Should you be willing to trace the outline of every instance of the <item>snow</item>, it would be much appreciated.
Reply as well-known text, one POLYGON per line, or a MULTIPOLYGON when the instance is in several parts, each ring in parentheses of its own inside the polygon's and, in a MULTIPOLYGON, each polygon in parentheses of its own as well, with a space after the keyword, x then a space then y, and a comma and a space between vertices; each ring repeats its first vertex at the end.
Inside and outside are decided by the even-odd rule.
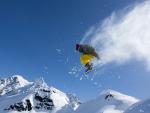
POLYGON ((58 111, 58 110, 63 109, 61 108, 68 104, 69 100, 66 94, 60 91, 53 87, 49 88, 54 92, 51 94, 51 98, 53 98, 54 104, 54 105, 58 107, 54 108, 58 111), (60 100, 61 100, 61 101, 60 102, 60 100))
MULTIPOLYGON (((1 83, 0 86, 2 85, 4 90, 6 88, 7 88, 9 84, 9 87, 15 87, 14 89, 4 93, 0 97, 0 113, 17 113, 19 112, 15 109, 16 110, 3 110, 5 109, 9 109, 10 107, 10 105, 14 105, 17 103, 18 103, 22 102, 25 107, 26 105, 26 100, 29 99, 32 106, 32 110, 30 111, 21 111, 21 113, 58 113, 70 112, 77 108, 79 103, 73 95, 69 95, 53 87, 49 87, 44 81, 43 78, 40 79, 35 82, 29 82, 21 76, 17 75, 14 76, 2 79, 6 82, 1 83), (40 109, 36 109, 36 107, 40 102, 35 99, 35 95, 39 95, 42 99, 43 98, 51 99, 54 105, 54 107, 50 110, 49 110, 44 107, 40 109), (17 85, 15 81, 14 83, 14 78, 16 78, 17 76, 17 85)), ((49 102, 48 100, 47 102, 49 102)), ((45 104, 45 101, 44 102, 45 104)))
POLYGON ((133 97, 128 96, 112 90, 107 90, 103 92, 102 92, 98 98, 97 96, 97 98, 87 102, 80 105, 79 108, 74 112, 77 113, 123 113, 123 111, 124 111, 130 106, 135 103, 139 101, 140 100, 136 99, 133 97))
POLYGON ((147 99, 143 101, 141 101, 135 104, 126 110, 127 111, 123 113, 150 113, 150 98, 148 99, 147 99))
POLYGON ((28 81, 20 75, 15 75, 13 76, 12 77, 12 78, 16 78, 14 77, 18 78, 19 84, 20 82, 20 87, 24 87, 24 86, 29 84, 32 83, 28 81))
MULTIPOLYGON (((25 79, 21 76, 17 75, 11 77, 5 78, 0 82, 0 88, 3 88, 0 90, 5 92, 0 94, 0 113, 150 113, 150 99, 144 100, 145 101, 140 101, 137 99, 133 97, 120 93, 116 91, 112 90, 109 89, 102 92, 100 94, 97 98, 93 99, 81 104, 81 103, 77 96, 72 94, 65 93, 53 87, 50 87, 45 83, 43 78, 42 78, 35 82, 30 82, 25 79), (20 112, 15 109, 9 109, 11 104, 12 105, 22 102, 24 107, 26 107, 27 103, 25 102, 29 99, 32 106, 32 110, 30 111, 22 111, 20 112), (35 97, 37 95, 41 98, 46 98, 51 100, 46 101, 48 105, 49 104, 48 102, 52 101, 53 102, 52 109, 47 109, 45 106, 38 109, 35 107, 40 104, 40 100, 39 102, 35 97), (8 88, 8 87, 11 89, 13 86, 14 88, 13 90, 3 90, 8 88), (16 80, 16 76, 17 78, 17 83, 16 80)), ((42 105, 45 105, 45 100, 44 100, 42 105)))
POLYGON ((16 91, 18 89, 22 87, 24 87, 28 85, 32 84, 32 82, 30 82, 23 78, 22 76, 18 75, 14 75, 14 76, 6 78, 0 79, 0 95, 3 95, 8 93, 9 92, 13 93, 12 92, 12 91, 16 91))

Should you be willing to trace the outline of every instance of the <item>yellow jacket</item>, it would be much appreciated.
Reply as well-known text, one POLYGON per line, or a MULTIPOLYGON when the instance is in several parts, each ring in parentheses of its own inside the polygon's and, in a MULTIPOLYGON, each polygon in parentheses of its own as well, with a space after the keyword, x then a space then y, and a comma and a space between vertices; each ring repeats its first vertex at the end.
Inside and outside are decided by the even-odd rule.
POLYGON ((86 64, 91 62, 94 57, 92 55, 88 54, 83 54, 80 56, 80 60, 81 64, 86 65, 86 64))

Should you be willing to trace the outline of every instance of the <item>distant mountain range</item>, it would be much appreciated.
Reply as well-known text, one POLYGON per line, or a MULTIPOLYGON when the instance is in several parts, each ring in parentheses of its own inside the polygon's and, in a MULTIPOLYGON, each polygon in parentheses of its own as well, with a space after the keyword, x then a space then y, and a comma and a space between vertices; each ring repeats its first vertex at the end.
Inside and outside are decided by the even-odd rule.
POLYGON ((65 93, 53 87, 49 87, 44 81, 43 79, 40 79, 34 82, 30 82, 22 77, 23 76, 16 75, 15 76, 7 77, 9 78, 0 79, 0 113, 139 113, 143 112, 146 113, 150 113, 150 99, 148 99, 144 101, 140 101, 134 97, 128 96, 112 90, 103 91, 98 97, 94 99, 84 103, 81 103, 78 97, 72 94, 65 93))

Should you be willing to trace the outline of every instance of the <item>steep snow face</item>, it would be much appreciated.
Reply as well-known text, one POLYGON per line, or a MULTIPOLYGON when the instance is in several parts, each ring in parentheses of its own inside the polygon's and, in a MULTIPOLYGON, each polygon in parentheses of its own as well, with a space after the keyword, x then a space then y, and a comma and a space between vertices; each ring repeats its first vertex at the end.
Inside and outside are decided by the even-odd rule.
POLYGON ((75 111, 79 106, 81 103, 79 99, 76 95, 72 94, 67 94, 67 95, 69 98, 70 104, 72 108, 74 108, 75 111))
POLYGON ((82 104, 83 105, 80 105, 78 109, 74 112, 77 113, 123 113, 123 111, 125 111, 128 107, 137 102, 138 102, 138 99, 136 99, 132 97, 122 94, 112 90, 108 90, 103 92, 102 92, 99 97, 95 99, 82 104))
POLYGON ((70 95, 67 94, 62 92, 59 90, 53 87, 48 87, 48 85, 43 81, 45 80, 41 79, 35 82, 29 82, 22 77, 20 76, 11 76, 13 77, 6 78, 2 80, 1 86, 3 86, 2 90, 3 92, 5 88, 6 90, 8 86, 12 88, 12 90, 6 91, 0 96, 0 113, 24 113, 56 113, 66 111, 70 110, 70 112, 71 112, 76 109, 79 105, 80 103, 76 97, 70 94, 70 95))
POLYGON ((147 100, 139 102, 135 104, 128 109, 127 108, 126 112, 123 113, 150 113, 150 99, 147 99, 147 100))

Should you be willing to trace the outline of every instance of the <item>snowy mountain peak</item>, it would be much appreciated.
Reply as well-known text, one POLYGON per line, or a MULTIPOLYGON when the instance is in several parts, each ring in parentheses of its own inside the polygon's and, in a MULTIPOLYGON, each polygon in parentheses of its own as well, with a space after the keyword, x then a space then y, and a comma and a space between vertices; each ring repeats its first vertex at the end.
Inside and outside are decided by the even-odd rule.
POLYGON ((120 93, 114 90, 108 89, 103 91, 99 94, 101 95, 106 94, 111 94, 109 93, 113 94, 117 94, 120 93))
POLYGON ((110 89, 104 91, 100 94, 99 98, 104 98, 105 100, 109 100, 113 99, 122 101, 126 101, 127 102, 128 101, 130 103, 136 102, 139 100, 135 98, 124 94, 118 92, 110 89))
POLYGON ((1 79, 0 86, 0 113, 13 113, 24 112, 28 113, 28 112, 32 113, 36 113, 40 112, 45 113, 55 113, 59 111, 60 113, 65 107, 65 110, 69 108, 69 110, 74 111, 80 104, 79 100, 78 98, 72 95, 69 95, 53 87, 49 87, 45 82, 43 78, 38 79, 36 82, 29 82, 19 75, 14 75, 14 76, 3 79, 1 79))
POLYGON ((130 106, 138 101, 139 100, 132 97, 122 94, 116 91, 110 90, 111 89, 104 91, 96 98, 92 100, 87 102, 80 105, 76 112, 77 113, 123 113, 123 111, 124 111, 130 106))
POLYGON ((15 75, 7 78, 4 78, 0 79, 0 95, 2 95, 6 94, 10 92, 12 92, 22 87, 24 87, 32 83, 28 81, 21 76, 19 75, 15 75))
POLYGON ((45 88, 49 88, 49 87, 45 81, 43 77, 41 77, 35 81, 35 83, 38 87, 45 88))
POLYGON ((9 77, 13 79, 20 84, 21 88, 22 87, 29 84, 30 82, 24 78, 20 75, 14 75, 11 77, 9 77))

